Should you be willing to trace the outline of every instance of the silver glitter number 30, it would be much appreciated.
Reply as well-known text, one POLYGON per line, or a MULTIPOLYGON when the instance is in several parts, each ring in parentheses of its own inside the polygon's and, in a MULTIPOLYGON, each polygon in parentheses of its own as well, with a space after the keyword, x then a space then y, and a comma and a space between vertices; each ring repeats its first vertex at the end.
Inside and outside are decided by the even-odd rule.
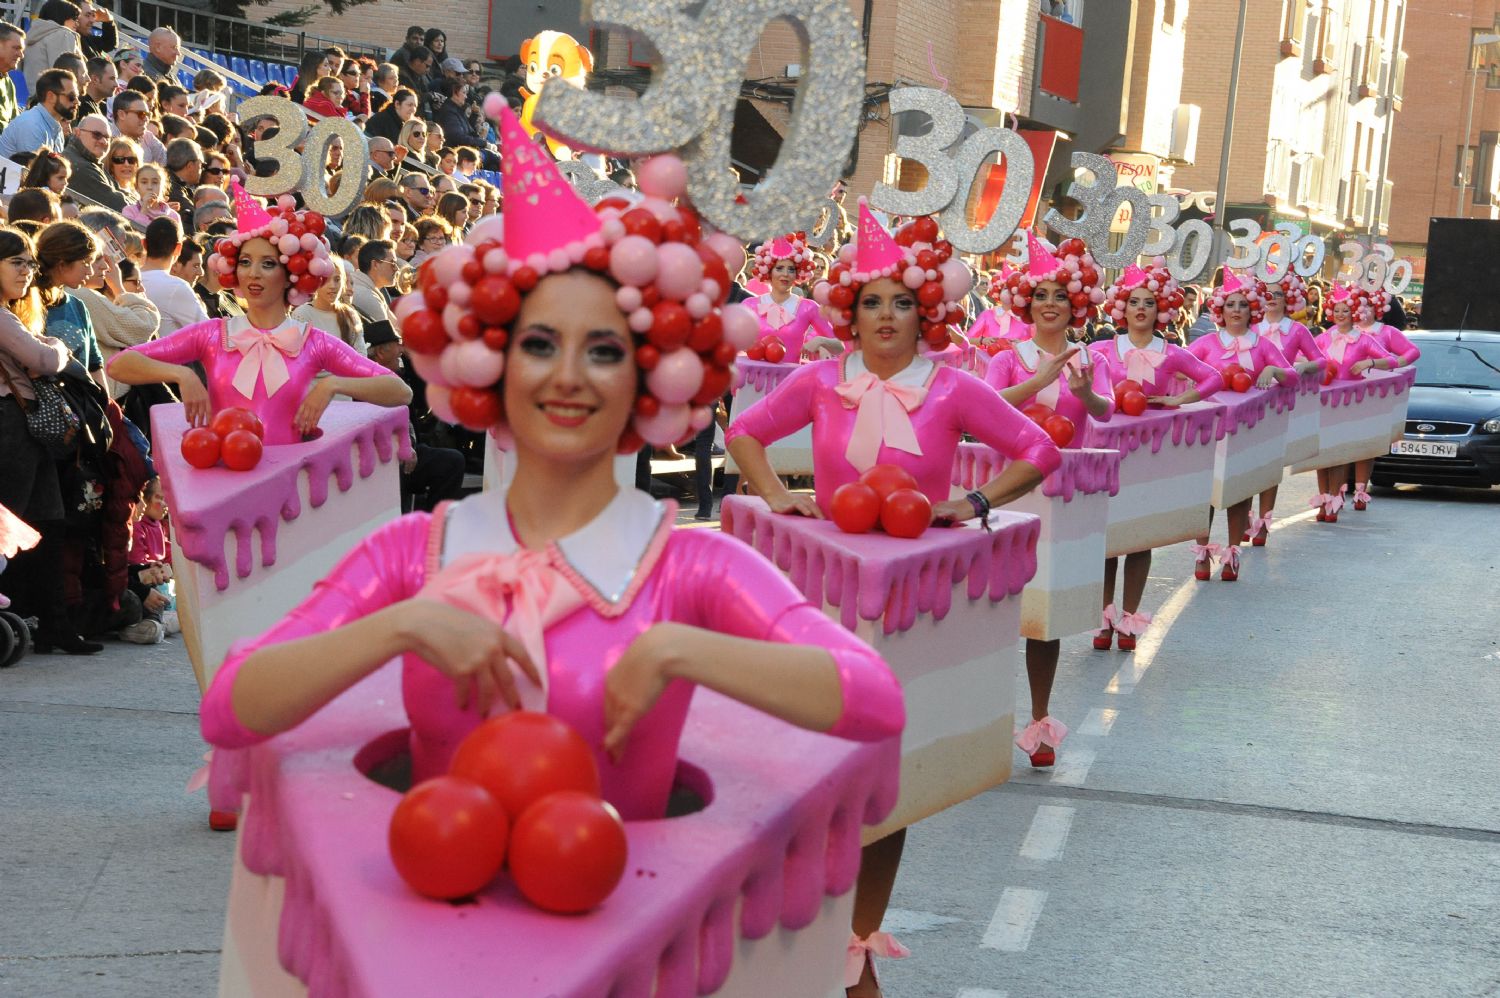
POLYGON ((1110 159, 1098 154, 1075 151, 1071 158, 1071 166, 1086 170, 1094 176, 1092 182, 1086 184, 1074 179, 1067 195, 1085 206, 1082 215, 1076 220, 1067 218, 1054 208, 1042 219, 1048 227, 1063 238, 1080 237, 1100 265, 1110 268, 1123 267, 1135 262, 1141 254, 1150 230, 1151 206, 1147 195, 1132 184, 1118 185, 1117 171, 1110 159), (1118 249, 1110 250, 1110 225, 1121 205, 1128 202, 1132 206, 1131 223, 1118 249))
POLYGON ((689 193, 697 210, 718 228, 750 242, 802 227, 810 206, 839 179, 857 133, 865 78, 858 28, 845 0, 708 0, 696 18, 661 0, 598 0, 584 9, 584 22, 628 28, 649 39, 661 56, 662 66, 647 93, 638 100, 601 95, 550 81, 543 88, 534 119, 572 146, 633 156, 679 149, 689 171, 689 193), (806 69, 793 106, 791 124, 774 168, 756 188, 742 192, 729 160, 732 125, 745 67, 765 25, 776 18, 789 22, 807 49, 806 69))

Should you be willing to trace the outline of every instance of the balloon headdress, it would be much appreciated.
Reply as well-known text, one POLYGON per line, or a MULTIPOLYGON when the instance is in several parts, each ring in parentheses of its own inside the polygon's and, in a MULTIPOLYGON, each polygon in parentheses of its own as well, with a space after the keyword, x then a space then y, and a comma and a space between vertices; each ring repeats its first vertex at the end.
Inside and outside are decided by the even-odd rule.
POLYGON ((813 275, 815 268, 815 257, 808 247, 805 233, 797 232, 761 243, 755 250, 750 279, 769 283, 771 274, 777 262, 791 259, 796 271, 794 280, 797 285, 806 285, 813 275))
POLYGON ((1036 236, 1035 231, 1028 231, 1028 259, 1025 267, 1008 275, 998 296, 1001 304, 1026 323, 1032 324, 1031 301, 1038 285, 1050 281, 1061 284, 1069 296, 1072 316, 1076 323, 1086 320, 1092 307, 1105 301, 1103 290, 1099 288, 1100 272, 1099 267, 1081 239, 1071 238, 1062 242, 1055 250, 1036 236))
POLYGON ((1252 276, 1244 277, 1232 270, 1225 268, 1223 283, 1213 290, 1208 299, 1208 305, 1212 319, 1216 326, 1223 327, 1223 308, 1228 299, 1235 294, 1243 294, 1249 303, 1251 311, 1250 324, 1253 325, 1264 320, 1264 306, 1266 299, 1266 286, 1260 281, 1252 276))
MULTIPOLYGON (((1306 285, 1302 278, 1293 270, 1289 270, 1279 282, 1274 282, 1283 291, 1285 302, 1285 312, 1289 316, 1302 311, 1307 305, 1306 285)), ((1266 284, 1268 290, 1272 285, 1266 284)))
POLYGON ((1336 283, 1329 295, 1326 304, 1327 314, 1331 316, 1331 305, 1346 301, 1350 303, 1355 323, 1375 321, 1382 317, 1389 308, 1389 296, 1384 290, 1372 291, 1355 285, 1336 283))
POLYGON ((548 155, 526 135, 517 117, 497 94, 485 101, 485 111, 499 122, 503 159, 504 215, 482 218, 460 244, 443 249, 419 268, 418 291, 402 299, 396 309, 405 346, 417 371, 428 381, 427 402, 440 419, 505 435, 500 389, 510 328, 524 297, 543 277, 576 269, 594 273, 616 284, 615 300, 636 339, 635 357, 641 376, 633 420, 621 436, 620 452, 681 442, 710 424, 713 403, 729 388, 736 352, 753 344, 759 329, 754 315, 740 305, 724 305, 732 283, 725 261, 743 250, 728 234, 705 234, 692 208, 672 202, 686 191, 686 168, 677 156, 657 156, 641 163, 636 173, 644 196, 635 202, 619 197, 604 198, 593 209, 576 194, 548 155))
POLYGON ((1132 292, 1143 287, 1155 295, 1157 308, 1155 323, 1158 332, 1166 330, 1176 319, 1185 300, 1182 290, 1170 274, 1163 258, 1158 257, 1146 269, 1132 264, 1105 292, 1105 302, 1111 322, 1121 330, 1126 326, 1127 303, 1132 292))
POLYGON ((207 267, 216 274, 222 287, 233 289, 237 286, 236 268, 241 247, 253 239, 264 238, 275 247, 289 279, 288 304, 295 306, 309 302, 331 274, 334 266, 330 247, 324 236, 325 218, 317 212, 297 209, 291 195, 282 195, 270 212, 236 182, 231 181, 236 221, 236 231, 220 239, 207 259, 207 267))
POLYGON ((1000 268, 990 275, 985 294, 988 300, 996 304, 1000 304, 1002 293, 1007 283, 1015 272, 1013 268, 1003 263, 1000 268))
POLYGON ((941 238, 937 221, 929 217, 915 218, 901 226, 893 236, 874 217, 865 198, 860 198, 856 242, 842 246, 826 280, 818 283, 812 295, 823 306, 837 335, 845 341, 853 339, 854 304, 863 285, 882 278, 892 278, 915 292, 920 308, 922 338, 936 350, 949 343, 947 325, 962 319, 964 312, 963 302, 973 285, 973 274, 966 265, 953 256, 953 246, 941 238))

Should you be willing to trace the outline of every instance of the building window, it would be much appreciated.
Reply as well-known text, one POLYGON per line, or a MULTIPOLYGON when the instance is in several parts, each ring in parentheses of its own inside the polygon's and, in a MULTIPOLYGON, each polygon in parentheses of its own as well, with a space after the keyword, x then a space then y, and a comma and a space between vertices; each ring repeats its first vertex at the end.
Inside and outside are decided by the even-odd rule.
POLYGON ((1068 23, 1082 26, 1084 0, 1039 0, 1039 7, 1042 14, 1053 17, 1068 23))
POLYGON ((1307 25, 1308 15, 1307 0, 1284 0, 1280 51, 1283 58, 1299 55, 1303 48, 1307 25))

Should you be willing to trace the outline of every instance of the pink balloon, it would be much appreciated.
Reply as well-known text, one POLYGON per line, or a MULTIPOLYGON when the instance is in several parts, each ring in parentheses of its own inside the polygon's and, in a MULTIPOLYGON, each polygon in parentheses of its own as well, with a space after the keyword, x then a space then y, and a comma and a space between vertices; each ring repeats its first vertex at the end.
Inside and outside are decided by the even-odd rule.
POLYGON ((732 277, 741 271, 746 261, 746 254, 743 243, 726 233, 716 232, 706 237, 705 242, 724 262, 727 270, 732 277))
POLYGON ((656 285, 662 296, 680 301, 686 299, 697 290, 704 276, 702 262, 693 248, 683 244, 668 243, 659 247, 656 252, 658 269, 656 285))
POLYGON ((443 325, 450 338, 456 341, 462 338, 458 326, 459 321, 468 314, 468 310, 450 300, 442 312, 443 325))
POLYGON ((939 265, 938 270, 941 277, 945 301, 961 301, 973 287, 973 274, 962 261, 951 258, 939 265))
POLYGON ((452 409, 451 402, 451 388, 429 381, 426 388, 426 397, 429 408, 436 417, 447 424, 458 425, 458 420, 452 409))
POLYGON ((817 304, 824 307, 828 307, 828 297, 830 286, 826 280, 820 280, 814 287, 812 293, 812 297, 817 304))
POLYGON ((681 159, 674 155, 666 154, 651 157, 638 165, 635 171, 639 189, 649 196, 670 200, 678 197, 686 190, 687 178, 686 166, 681 159))
POLYGON ((634 418, 634 426, 638 434, 646 441, 654 446, 666 446, 683 439, 690 429, 691 411, 687 404, 663 404, 656 415, 647 417, 637 414, 634 418))
POLYGON ((300 239, 300 247, 302 251, 311 253, 317 248, 320 242, 319 237, 310 233, 305 233, 300 239))
POLYGON ((643 302, 642 294, 638 287, 624 286, 617 289, 616 294, 616 303, 622 312, 629 313, 641 307, 643 302))
POLYGON ((408 352, 407 357, 418 374, 428 383, 429 387, 438 386, 451 389, 452 385, 443 373, 442 366, 438 355, 425 354, 414 352, 408 352))
POLYGON ((281 252, 289 255, 298 253, 301 249, 301 243, 300 238, 289 233, 279 237, 277 245, 281 252))
POLYGON ((702 362, 696 352, 686 347, 682 347, 664 354, 655 368, 647 373, 646 384, 651 394, 664 404, 685 403, 692 399, 702 385, 704 370, 702 362))
POLYGON ((696 432, 701 432, 713 421, 713 410, 705 406, 692 407, 690 421, 691 428, 696 432))
POLYGON ((915 290, 921 287, 926 280, 926 275, 924 269, 914 265, 905 268, 902 275, 902 280, 906 287, 915 290))
POLYGON ((732 344, 737 351, 745 350, 754 345, 759 334, 759 324, 754 314, 742 304, 729 304, 723 308, 721 317, 724 339, 732 344))
POLYGON ((465 243, 472 246, 476 246, 484 242, 492 242, 503 243, 504 227, 503 215, 496 214, 483 217, 476 222, 464 238, 465 243))
POLYGON ((440 362, 446 380, 455 385, 465 385, 473 387, 489 387, 499 381, 504 369, 504 355, 488 348, 481 339, 450 344, 440 355, 440 362))
POLYGON ((439 252, 434 259, 433 268, 437 281, 440 285, 448 286, 462 281, 462 272, 465 265, 476 256, 471 246, 455 246, 446 248, 439 252))
POLYGON ((392 309, 398 321, 398 325, 414 312, 424 310, 425 304, 421 295, 406 295, 399 298, 392 309))
POLYGON ((610 252, 610 274, 622 284, 641 287, 651 284, 656 278, 658 269, 657 246, 644 236, 628 235, 616 242, 610 252))

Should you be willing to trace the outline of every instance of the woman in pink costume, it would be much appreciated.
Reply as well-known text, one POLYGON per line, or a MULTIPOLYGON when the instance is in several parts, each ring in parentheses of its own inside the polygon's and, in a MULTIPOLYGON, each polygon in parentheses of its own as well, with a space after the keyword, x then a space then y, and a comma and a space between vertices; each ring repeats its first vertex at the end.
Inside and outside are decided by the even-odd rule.
MULTIPOLYGON (((615 455, 644 439, 661 447, 695 432, 677 381, 646 375, 636 361, 658 328, 642 328, 627 291, 656 290, 660 300, 718 319, 731 283, 722 262, 704 262, 692 243, 630 244, 616 207, 593 212, 562 179, 550 157, 528 140, 514 114, 491 103, 486 111, 500 114, 508 210, 501 244, 498 226, 479 226, 467 242, 434 257, 439 277, 399 306, 407 347, 429 375, 434 409, 506 437, 517 467, 509 487, 399 518, 359 544, 298 608, 264 635, 233 647, 205 698, 201 720, 206 739, 217 746, 249 746, 294 726, 393 657, 401 657, 415 780, 444 772, 459 741, 489 715, 522 706, 555 714, 574 726, 597 751, 605 797, 628 819, 661 819, 673 781, 679 737, 695 687, 701 684, 801 726, 864 741, 892 737, 905 723, 900 687, 876 654, 805 601, 773 567, 732 537, 708 531, 673 531, 674 508, 614 481, 615 455), (470 319, 484 323, 484 338, 464 338, 470 319), (632 246, 650 254, 648 279, 632 246), (642 414, 650 398, 658 415, 642 414)), ((668 202, 686 183, 680 160, 649 160, 638 171, 649 211, 697 227, 668 202)), ((703 375, 722 340, 706 336, 673 363, 703 375)), ((752 315, 722 320, 754 331, 752 315)))
POLYGON ((997 305, 982 312, 966 332, 969 342, 978 347, 986 349, 993 345, 998 345, 1000 349, 1009 349, 1014 341, 1029 339, 1032 334, 1032 327, 1000 303, 1001 293, 1014 272, 1009 266, 1002 266, 989 280, 986 297, 997 305))
MULTIPOLYGON (((1359 380, 1370 369, 1390 370, 1400 366, 1400 360, 1389 353, 1374 334, 1358 324, 1360 319, 1374 314, 1384 293, 1371 293, 1353 286, 1340 284, 1335 286, 1328 298, 1328 309, 1334 325, 1317 337, 1317 344, 1325 354, 1334 378, 1340 380, 1359 380)), ((1352 468, 1347 464, 1317 470, 1319 493, 1309 501, 1317 510, 1317 521, 1335 523, 1344 505, 1351 470, 1355 471, 1355 508, 1363 510, 1370 499, 1365 487, 1373 461, 1365 461, 1352 468)))
MULTIPOLYGON (((1280 281, 1268 284, 1264 310, 1265 319, 1254 326, 1254 331, 1274 344, 1300 375, 1324 367, 1326 359, 1307 326, 1291 317, 1290 313, 1300 313, 1307 305, 1306 287, 1300 276, 1290 270, 1280 281)), ((1257 546, 1266 546, 1279 486, 1272 486, 1261 493, 1259 499, 1259 513, 1250 515, 1248 528, 1242 540, 1257 546)))
MULTIPOLYGON (((960 522, 1021 497, 1062 460, 1050 439, 972 375, 919 356, 919 340, 946 338, 943 313, 919 304, 927 281, 915 264, 917 254, 936 242, 937 226, 930 218, 907 223, 920 228, 900 234, 913 245, 897 245, 860 200, 858 245, 844 247, 828 281, 814 290, 835 311, 834 326, 854 347, 840 358, 806 364, 731 425, 726 443, 747 481, 777 513, 822 517, 829 512, 832 493, 878 463, 895 464, 910 472, 933 505, 935 519, 960 522), (769 465, 764 447, 812 423, 816 499, 788 492, 769 465), (957 446, 965 432, 1012 458, 1004 472, 962 501, 948 501, 957 446)), ((846 980, 851 997, 880 994, 868 954, 900 957, 906 951, 879 931, 902 854, 904 829, 866 847, 856 896, 851 953, 865 958, 858 975, 846 980)), ((925 292, 956 303, 967 290, 952 267, 953 283, 925 292)))
MULTIPOLYGON (((1223 389, 1222 375, 1183 348, 1167 342, 1161 334, 1175 322, 1185 297, 1160 258, 1148 271, 1132 265, 1106 292, 1106 303, 1112 323, 1126 332, 1092 345, 1096 365, 1105 370, 1113 387, 1129 379, 1139 384, 1151 403, 1171 408, 1198 401, 1223 389)), ((1125 555, 1124 588, 1120 609, 1114 605, 1118 558, 1105 560, 1102 625, 1092 644, 1096 650, 1108 650, 1115 639, 1121 651, 1134 651, 1137 638, 1152 621, 1152 615, 1138 611, 1153 558, 1150 549, 1125 555)))
POLYGON ((293 202, 284 195, 275 218, 235 184, 237 232, 219 242, 208 263, 224 287, 234 289, 245 308, 245 316, 204 321, 118 353, 106 367, 110 377, 125 384, 173 383, 194 426, 206 426, 214 412, 236 407, 252 409, 262 419, 267 445, 298 443, 312 434, 334 394, 387 407, 406 405, 412 394, 401 378, 347 346, 338 336, 290 319, 289 308, 309 300, 336 265, 330 258, 319 215, 293 211, 293 202), (208 377, 207 389, 188 364, 201 361, 208 377))
MULTIPOLYGON (((1392 359, 1392 369, 1414 364, 1420 355, 1420 349, 1406 337, 1402 331, 1379 320, 1390 308, 1390 295, 1384 291, 1372 293, 1363 292, 1364 306, 1360 308, 1356 323, 1365 334, 1373 337, 1392 359)), ((1366 459, 1354 463, 1354 510, 1364 512, 1372 498, 1366 488, 1374 466, 1374 459, 1366 459)))
MULTIPOLYGON (((1265 318, 1266 285, 1253 277, 1244 279, 1226 268, 1223 283, 1210 294, 1208 304, 1216 329, 1214 333, 1200 337, 1188 349, 1197 357, 1222 372, 1232 365, 1240 367, 1258 388, 1267 388, 1275 381, 1292 384, 1297 376, 1283 354, 1267 337, 1259 335, 1251 327, 1265 318)), ((1192 549, 1195 560, 1195 578, 1204 582, 1212 576, 1212 558, 1222 557, 1221 578, 1225 581, 1237 581, 1240 564, 1239 546, 1247 530, 1252 497, 1233 504, 1226 512, 1227 542, 1223 548, 1210 544, 1208 535, 1198 538, 1192 549)))
POLYGON ((770 289, 748 303, 758 318, 761 338, 774 337, 781 341, 786 350, 785 361, 796 364, 800 360, 810 329, 818 336, 831 337, 835 334, 815 300, 793 294, 793 287, 806 287, 814 274, 815 261, 802 232, 793 234, 763 243, 757 247, 751 266, 752 279, 768 283, 770 289))
MULTIPOLYGON (((1069 344, 1070 322, 1084 320, 1093 306, 1104 300, 1097 266, 1081 240, 1069 239, 1056 252, 1029 231, 1027 268, 1012 274, 1001 294, 1002 303, 1015 315, 1032 326, 1032 339, 1016 342, 1011 350, 994 356, 984 378, 1012 406, 1038 406, 1071 420, 1076 432, 1088 418, 1106 422, 1115 411, 1107 370, 1080 346, 1069 344)), ((1015 739, 1035 767, 1044 768, 1055 764, 1056 750, 1069 729, 1048 713, 1060 650, 1060 641, 1026 639, 1026 666, 1031 693, 1033 722, 1015 739)))

